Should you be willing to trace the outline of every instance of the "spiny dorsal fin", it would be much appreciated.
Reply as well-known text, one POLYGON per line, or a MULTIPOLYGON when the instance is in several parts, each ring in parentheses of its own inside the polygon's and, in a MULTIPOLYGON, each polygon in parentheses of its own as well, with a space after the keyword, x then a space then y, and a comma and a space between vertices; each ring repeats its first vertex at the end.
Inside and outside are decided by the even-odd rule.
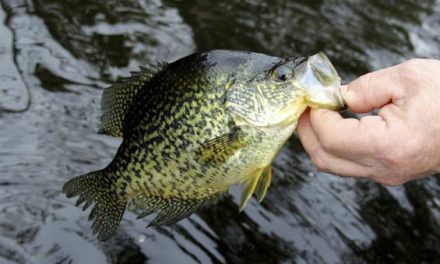
POLYGON ((158 63, 158 66, 140 67, 140 72, 131 72, 131 77, 125 78, 104 90, 101 100, 101 108, 103 112, 101 119, 101 125, 98 133, 105 134, 117 137, 123 137, 123 128, 125 117, 132 102, 139 90, 143 88, 146 82, 152 78, 157 73, 166 67, 166 63, 158 63))
POLYGON ((157 215, 154 219, 148 226, 158 226, 171 224, 191 215, 193 213, 199 208, 207 204, 212 203, 222 196, 221 193, 201 199, 191 199, 185 200, 177 198, 171 198, 167 199, 157 196, 151 196, 146 192, 140 192, 131 199, 128 208, 128 210, 138 214, 138 219, 143 218, 155 212, 157 215))

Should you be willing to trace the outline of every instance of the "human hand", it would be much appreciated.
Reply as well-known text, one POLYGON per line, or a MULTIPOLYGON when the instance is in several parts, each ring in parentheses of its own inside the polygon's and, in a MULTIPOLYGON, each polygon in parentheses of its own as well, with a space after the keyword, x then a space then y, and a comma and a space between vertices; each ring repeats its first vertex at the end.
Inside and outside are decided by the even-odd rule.
POLYGON ((349 118, 344 119, 339 113, 333 111, 320 109, 312 109, 304 113, 299 121, 297 131, 305 149, 314 163, 320 170, 341 175, 368 178, 380 183, 388 185, 398 185, 414 179, 429 175, 439 171, 440 163, 440 60, 414 59, 398 65, 363 75, 346 86, 341 87, 343 96, 352 112, 357 113, 366 113, 376 109, 380 109, 378 115, 368 115, 359 119, 349 118))

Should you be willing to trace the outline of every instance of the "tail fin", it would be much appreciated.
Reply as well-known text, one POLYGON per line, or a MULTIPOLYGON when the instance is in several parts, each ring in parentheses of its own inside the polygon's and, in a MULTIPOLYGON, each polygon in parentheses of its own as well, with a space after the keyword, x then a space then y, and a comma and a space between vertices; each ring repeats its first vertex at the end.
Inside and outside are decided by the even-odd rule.
POLYGON ((110 178, 102 171, 97 171, 76 177, 68 181, 63 187, 63 191, 68 198, 79 196, 75 206, 78 206, 84 203, 83 210, 87 209, 90 205, 95 204, 89 216, 89 220, 94 220, 92 227, 93 233, 98 235, 98 239, 105 240, 109 238, 116 230, 124 213, 127 202, 126 197, 121 197, 115 190, 115 189, 108 180, 110 178))

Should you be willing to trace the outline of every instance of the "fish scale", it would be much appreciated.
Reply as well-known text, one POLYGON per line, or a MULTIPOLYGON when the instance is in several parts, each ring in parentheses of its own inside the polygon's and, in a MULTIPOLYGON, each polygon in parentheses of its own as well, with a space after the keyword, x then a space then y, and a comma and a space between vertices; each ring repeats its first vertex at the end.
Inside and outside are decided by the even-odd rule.
POLYGON ((154 69, 143 68, 137 73, 105 90, 102 99, 102 113, 100 133, 124 138, 113 160, 106 168, 73 178, 63 186, 63 190, 68 197, 80 196, 76 204, 94 205, 90 218, 94 221, 92 228, 100 239, 107 239, 115 232, 127 206, 141 218, 153 213, 157 216, 149 225, 169 224, 188 216, 202 206, 213 203, 225 194, 231 185, 244 184, 240 210, 242 210, 255 191, 260 202, 264 198, 272 177, 270 164, 284 143, 295 130, 297 120, 308 105, 318 105, 334 109, 342 106, 338 97, 332 98, 330 103, 306 101, 312 97, 311 90, 330 89, 336 93, 340 80, 327 58, 322 54, 315 55, 307 59, 284 59, 257 53, 222 50, 193 54, 169 64, 162 64, 154 69), (320 67, 330 67, 309 76, 317 76, 327 83, 321 87, 310 87, 302 84, 303 72, 318 67, 311 67, 314 59, 320 62, 320 67), (291 71, 291 79, 277 78, 287 71, 291 71), (323 77, 322 72, 336 75, 323 77))

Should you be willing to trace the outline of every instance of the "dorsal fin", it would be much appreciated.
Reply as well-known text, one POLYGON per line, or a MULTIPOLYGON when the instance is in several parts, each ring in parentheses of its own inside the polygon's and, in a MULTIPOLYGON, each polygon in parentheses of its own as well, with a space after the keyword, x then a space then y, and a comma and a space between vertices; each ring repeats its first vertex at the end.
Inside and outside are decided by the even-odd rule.
POLYGON ((120 81, 109 87, 104 90, 101 100, 101 108, 103 112, 101 119, 101 125, 98 132, 100 134, 105 134, 117 137, 123 137, 123 128, 125 117, 132 102, 139 90, 140 90, 144 87, 146 82, 152 78, 157 73, 163 69, 168 64, 160 62, 157 66, 141 67, 139 72, 131 72, 131 76, 120 81))

